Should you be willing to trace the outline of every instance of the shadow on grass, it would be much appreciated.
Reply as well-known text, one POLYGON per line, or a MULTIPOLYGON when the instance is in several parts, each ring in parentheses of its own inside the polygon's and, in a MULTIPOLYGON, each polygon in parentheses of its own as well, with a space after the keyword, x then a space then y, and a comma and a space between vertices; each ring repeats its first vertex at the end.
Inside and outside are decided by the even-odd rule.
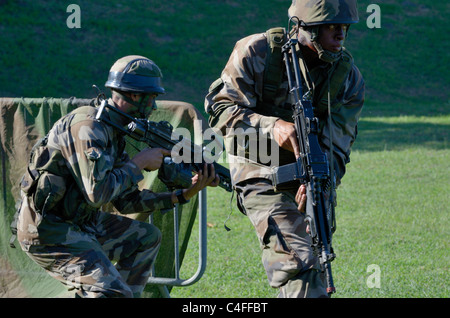
POLYGON ((374 121, 361 119, 358 125, 358 136, 353 148, 354 150, 365 151, 400 150, 413 147, 424 147, 435 150, 448 149, 448 142, 450 134, 450 124, 442 123, 433 123, 416 121, 412 122, 383 122, 376 120, 374 121))

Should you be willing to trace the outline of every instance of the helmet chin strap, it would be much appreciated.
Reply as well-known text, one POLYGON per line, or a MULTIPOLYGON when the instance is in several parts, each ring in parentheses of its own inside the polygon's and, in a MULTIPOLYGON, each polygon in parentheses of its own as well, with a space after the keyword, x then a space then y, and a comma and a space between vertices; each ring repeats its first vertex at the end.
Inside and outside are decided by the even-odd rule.
POLYGON ((130 111, 130 115, 145 119, 149 116, 155 107, 155 103, 154 101, 152 107, 147 107, 147 100, 145 96, 142 97, 139 102, 134 101, 134 100, 118 91, 114 91, 114 93, 118 95, 121 99, 125 100, 128 103, 134 106, 132 110, 130 111), (137 107, 137 110, 133 109, 137 107))
POLYGON ((319 32, 319 26, 313 26, 310 31, 305 31, 310 33, 311 35, 311 41, 313 45, 316 49, 319 57, 322 61, 329 63, 333 63, 337 61, 341 58, 342 54, 342 49, 338 52, 334 52, 327 50, 323 49, 322 45, 318 42, 319 32))
POLYGON ((328 63, 333 63, 337 61, 341 58, 342 54, 342 49, 338 52, 332 52, 328 50, 323 49, 323 47, 317 42, 312 42, 318 53, 319 59, 328 63))

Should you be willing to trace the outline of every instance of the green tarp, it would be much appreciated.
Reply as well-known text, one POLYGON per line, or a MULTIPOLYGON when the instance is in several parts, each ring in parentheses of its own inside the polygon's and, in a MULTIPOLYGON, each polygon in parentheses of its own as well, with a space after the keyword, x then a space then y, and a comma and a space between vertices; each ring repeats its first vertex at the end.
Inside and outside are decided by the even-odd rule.
MULTIPOLYGON (((72 297, 72 293, 68 292, 65 286, 55 280, 26 256, 17 243, 15 249, 8 247, 11 234, 10 226, 19 198, 18 183, 26 167, 31 148, 37 139, 46 134, 55 121, 75 108, 80 106, 89 104, 91 100, 74 98, 65 99, 59 98, 0 98, 0 150, 1 170, 0 235, 0 297, 72 297)), ((167 120, 175 127, 183 127, 190 131, 192 140, 200 140, 202 129, 207 128, 207 123, 198 110, 192 105, 187 103, 174 101, 157 101, 158 110, 152 113, 150 120, 155 121, 167 120)), ((163 234, 162 245, 155 265, 156 277, 173 277, 174 266, 173 223, 173 213, 160 214, 156 211, 153 215, 153 223, 159 227, 163 234)), ((181 263, 186 251, 192 227, 197 214, 198 200, 194 199, 180 208, 179 242, 180 258, 181 263)), ((166 187, 156 177, 156 172, 145 173, 145 177, 139 186, 150 188, 156 192, 167 191, 166 187)), ((156 286, 147 285, 143 297, 160 297, 159 290, 156 286)), ((137 214, 129 216, 147 222, 147 216, 137 214)), ((127 149, 131 156, 138 150, 128 144, 127 149)), ((147 145, 129 140, 140 149, 147 145)))

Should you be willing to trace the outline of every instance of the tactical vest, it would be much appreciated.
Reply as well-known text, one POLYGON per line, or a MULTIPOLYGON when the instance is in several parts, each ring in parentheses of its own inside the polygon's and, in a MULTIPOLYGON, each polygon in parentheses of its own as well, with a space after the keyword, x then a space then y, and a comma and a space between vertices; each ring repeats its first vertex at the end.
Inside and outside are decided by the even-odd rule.
MULTIPOLYGON (((59 150, 50 151, 47 145, 48 139, 48 134, 36 142, 31 151, 28 166, 20 182, 20 188, 26 196, 31 198, 32 208, 39 214, 44 215, 49 212, 54 214, 65 220, 70 220, 76 223, 80 223, 92 216, 93 212, 99 210, 88 205, 78 187, 71 173, 66 165, 66 160, 59 150)), ((63 120, 67 121, 69 128, 89 116, 95 117, 96 109, 90 106, 84 106, 76 109, 66 116, 63 120)), ((13 234, 10 243, 11 247, 14 247, 14 242, 17 231, 17 222, 20 206, 11 225, 11 230, 13 234)))
MULTIPOLYGON (((267 30, 266 34, 267 40, 267 51, 265 63, 262 98, 258 103, 255 112, 267 116, 271 116, 278 117, 289 122, 293 122, 293 111, 292 106, 286 103, 280 107, 275 107, 275 101, 278 92, 285 77, 285 64, 282 49, 283 45, 288 41, 286 31, 283 27, 278 27, 267 30)), ((327 117, 328 104, 329 99, 332 107, 338 100, 343 91, 344 84, 353 66, 353 59, 351 55, 347 50, 343 49, 342 57, 336 62, 332 64, 328 71, 328 77, 323 83, 314 83, 321 88, 313 93, 313 99, 314 115, 320 119, 319 129, 321 132, 326 122, 325 118, 327 117)), ((295 161, 294 153, 279 147, 279 166, 287 165, 295 161)))
MULTIPOLYGON (((292 121, 292 109, 286 109, 273 107, 275 98, 278 90, 283 80, 285 70, 282 50, 282 46, 287 42, 287 37, 286 30, 281 27, 277 27, 266 30, 267 44, 266 64, 264 76, 263 93, 261 106, 258 107, 258 112, 264 115, 275 116, 288 121, 292 121)), ((328 88, 330 92, 330 101, 336 100, 341 92, 345 82, 353 66, 353 58, 347 50, 343 48, 343 53, 341 59, 337 62, 333 64, 330 70, 329 80, 330 86, 323 84, 320 91, 314 92, 313 105, 317 111, 327 109, 328 105, 328 88)))

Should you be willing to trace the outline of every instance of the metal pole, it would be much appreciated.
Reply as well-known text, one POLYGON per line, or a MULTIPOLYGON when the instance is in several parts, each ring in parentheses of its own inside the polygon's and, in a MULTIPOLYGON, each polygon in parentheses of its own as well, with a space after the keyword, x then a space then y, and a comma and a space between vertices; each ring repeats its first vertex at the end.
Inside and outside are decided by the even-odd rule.
POLYGON ((175 273, 175 279, 179 279, 180 275, 179 274, 179 218, 178 220, 179 212, 179 204, 175 204, 174 211, 174 253, 175 273))
POLYGON ((163 285, 174 286, 187 286, 191 285, 195 283, 202 277, 204 273, 206 268, 207 256, 207 192, 205 187, 199 194, 199 262, 198 266, 197 271, 193 276, 187 279, 179 279, 179 272, 175 274, 175 278, 156 277, 150 276, 147 282, 149 284, 163 285))

